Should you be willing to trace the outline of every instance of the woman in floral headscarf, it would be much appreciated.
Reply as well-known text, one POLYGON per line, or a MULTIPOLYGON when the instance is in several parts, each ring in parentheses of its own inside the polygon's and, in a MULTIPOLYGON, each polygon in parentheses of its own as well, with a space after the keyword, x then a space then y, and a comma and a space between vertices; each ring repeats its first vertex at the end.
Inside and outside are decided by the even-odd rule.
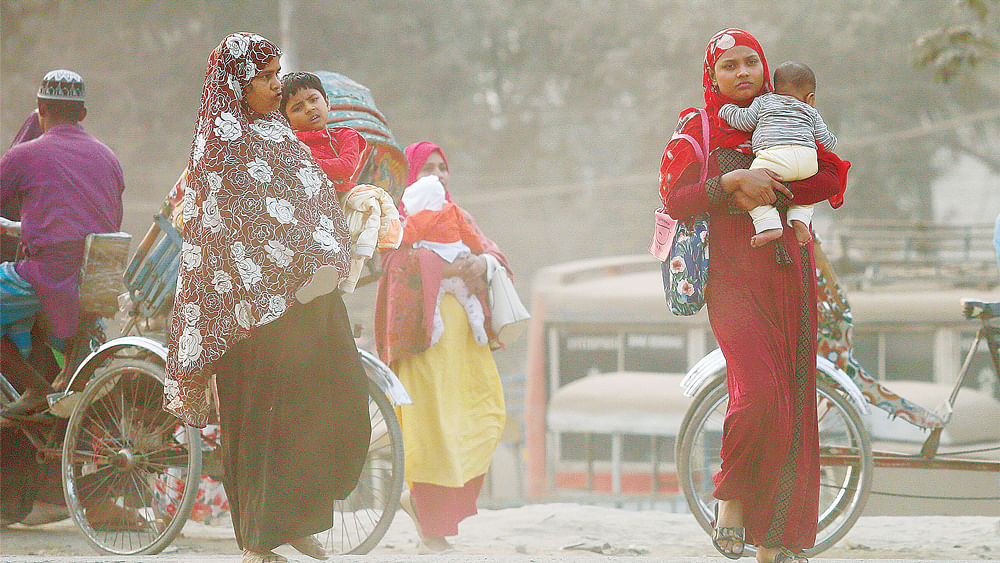
POLYGON ((749 134, 733 129, 717 113, 725 102, 747 107, 758 94, 771 91, 770 77, 762 49, 754 36, 740 29, 726 29, 716 34, 707 46, 703 75, 704 96, 709 128, 708 179, 699 184, 700 162, 691 145, 677 137, 678 132, 702 139, 701 121, 694 107, 681 112, 676 134, 667 144, 661 164, 660 193, 668 213, 676 219, 688 218, 708 210, 710 214, 709 252, 711 259, 706 299, 712 330, 726 358, 729 401, 723 436, 721 469, 714 477, 714 497, 719 500, 713 543, 724 556, 735 559, 743 554, 745 542, 757 545, 757 561, 802 561, 801 551, 814 546, 817 524, 819 478, 815 367, 817 323, 815 267, 812 242, 800 247, 789 228, 772 248, 747 248, 745 242, 754 232, 747 210, 769 202, 785 212, 789 204, 809 204, 822 201, 839 192, 838 163, 821 156, 817 175, 785 186, 762 170, 747 170, 752 158, 749 134))
POLYGON ((351 334, 349 318, 339 294, 331 291, 347 272, 350 257, 345 222, 330 181, 295 137, 280 112, 279 48, 259 35, 238 32, 229 36, 212 52, 208 64, 183 195, 184 241, 170 336, 164 407, 193 426, 204 427, 210 418, 210 376, 217 378, 226 493, 231 507, 236 537, 246 562, 285 561, 270 550, 286 543, 311 556, 324 559, 324 550, 311 535, 332 527, 334 500, 344 498, 355 486, 368 449, 370 427, 367 409, 367 381, 351 334))
MULTIPOLYGON (((430 248, 405 245, 383 257, 384 276, 379 282, 375 318, 376 343, 382 359, 390 364, 413 398, 413 404, 398 408, 405 446, 405 477, 409 485, 400 503, 416 524, 421 541, 421 551, 438 552, 452 548, 446 537, 457 535, 459 521, 477 513, 476 501, 505 423, 505 406, 500 378, 488 344, 477 342, 466 311, 452 293, 438 292, 442 286, 460 283, 479 299, 487 316, 483 325, 490 326, 485 296, 485 259, 480 255, 466 254, 448 263, 430 248)), ((405 152, 409 166, 408 186, 426 176, 437 175, 446 189, 448 202, 449 167, 442 148, 425 140, 408 146, 405 152)), ((507 262, 497 245, 483 234, 467 211, 460 211, 478 238, 483 253, 492 254, 507 268, 507 262)))

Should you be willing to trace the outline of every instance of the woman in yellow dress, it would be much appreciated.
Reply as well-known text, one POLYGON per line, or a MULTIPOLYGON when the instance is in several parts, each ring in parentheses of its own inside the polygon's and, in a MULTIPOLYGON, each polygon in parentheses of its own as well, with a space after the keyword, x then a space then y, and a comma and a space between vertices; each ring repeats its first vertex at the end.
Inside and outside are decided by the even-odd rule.
MULTIPOLYGON (((452 548, 446 537, 457 535, 459 521, 477 513, 476 500, 505 423, 505 408, 501 381, 491 352, 495 339, 489 328, 489 312, 486 299, 486 261, 481 254, 463 254, 450 262, 434 250, 434 244, 407 244, 383 256, 385 275, 379 282, 376 311, 376 341, 381 358, 395 371, 413 399, 413 404, 397 408, 405 450, 405 475, 410 489, 404 493, 400 504, 416 522, 423 552, 441 552, 452 548), (470 315, 456 296, 467 293, 479 299, 486 318, 470 315), (477 338, 478 324, 485 328, 490 341, 477 338)), ((405 150, 409 166, 408 186, 424 176, 437 175, 444 187, 448 187, 449 169, 443 149, 425 140, 411 145, 405 150)), ((495 243, 483 234, 467 211, 461 212, 480 240, 483 253, 493 254, 510 272, 506 259, 495 243)), ((405 207, 401 205, 401 216, 406 217, 405 207)))

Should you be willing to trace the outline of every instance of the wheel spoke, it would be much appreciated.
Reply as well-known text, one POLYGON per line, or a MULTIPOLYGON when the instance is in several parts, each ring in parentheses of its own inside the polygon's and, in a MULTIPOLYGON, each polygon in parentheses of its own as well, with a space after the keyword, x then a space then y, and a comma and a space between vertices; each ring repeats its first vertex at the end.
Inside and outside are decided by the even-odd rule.
POLYGON ((108 444, 108 434, 106 431, 104 435, 97 435, 87 427, 81 427, 81 431, 93 438, 94 442, 93 446, 96 448, 98 446, 103 446, 103 448, 113 452, 115 448, 108 444))
POLYGON ((92 451, 74 450, 71 457, 71 461, 74 465, 78 464, 104 462, 105 465, 110 462, 110 456, 105 454, 98 454, 92 451))
POLYGON ((185 519, 198 488, 199 475, 194 470, 201 451, 191 452, 189 444, 178 442, 178 432, 185 433, 187 440, 196 440, 198 436, 161 408, 162 388, 157 374, 163 367, 136 357, 118 356, 106 364, 107 370, 96 375, 81 392, 82 396, 67 425, 63 461, 67 501, 72 515, 91 544, 101 551, 122 555, 159 552, 181 530, 176 518, 185 519), (92 519, 100 526, 102 516, 109 529, 95 529, 87 519, 92 519), (179 511, 174 518, 168 518, 168 505, 179 511), (161 519, 171 522, 166 528, 160 527, 161 519))
MULTIPOLYGON (((107 484, 110 491, 111 487, 108 483, 116 477, 117 471, 110 471, 110 472, 102 476, 100 481, 99 481, 90 488, 90 492, 80 500, 85 501, 90 499, 107 484)), ((84 477, 89 477, 104 469, 113 469, 113 466, 106 466, 84 477)), ((77 487, 78 493, 82 487, 77 487)), ((81 502, 82 505, 86 505, 86 502, 81 502)), ((83 486, 85 483, 81 483, 83 486)))
POLYGON ((100 400, 94 403, 95 411, 99 407, 103 407, 103 413, 95 413, 92 415, 88 415, 87 420, 100 429, 104 430, 109 438, 115 434, 111 431, 118 428, 119 417, 114 412, 114 401, 107 400, 107 395, 100 400), (106 425, 107 423, 114 424, 114 428, 106 425), (96 415, 101 414, 101 416, 96 415))

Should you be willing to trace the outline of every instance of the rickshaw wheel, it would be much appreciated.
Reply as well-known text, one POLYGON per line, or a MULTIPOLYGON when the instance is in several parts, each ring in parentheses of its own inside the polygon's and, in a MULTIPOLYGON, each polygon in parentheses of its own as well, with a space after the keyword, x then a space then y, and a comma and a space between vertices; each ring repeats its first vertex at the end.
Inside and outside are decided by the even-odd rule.
POLYGON ((99 552, 121 555, 154 554, 163 550, 181 530, 190 514, 199 484, 201 468, 201 440, 199 431, 163 410, 163 366, 139 359, 114 360, 106 369, 97 372, 85 389, 67 424, 62 453, 62 479, 66 507, 88 542, 99 552))
MULTIPOLYGON (((860 516, 870 493, 874 471, 874 462, 868 433, 855 407, 841 390, 820 377, 817 382, 817 404, 820 458, 820 492, 817 536, 815 546, 803 552, 809 557, 813 557, 832 546, 848 532, 860 516)), ((677 440, 675 456, 679 482, 694 517, 705 532, 711 535, 714 503, 712 476, 719 471, 722 430, 728 403, 728 391, 724 369, 694 398, 686 415, 677 440)), ((749 544, 745 555, 756 551, 749 544)))

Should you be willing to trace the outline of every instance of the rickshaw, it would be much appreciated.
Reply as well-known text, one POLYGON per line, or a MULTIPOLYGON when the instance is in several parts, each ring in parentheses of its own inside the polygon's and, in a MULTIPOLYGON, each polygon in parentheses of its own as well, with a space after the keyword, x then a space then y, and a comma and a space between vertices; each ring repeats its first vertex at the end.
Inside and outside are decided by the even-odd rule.
MULTIPOLYGON (((80 331, 71 349, 66 350, 61 373, 68 381, 61 391, 48 395, 48 409, 18 420, 3 419, 5 448, 34 449, 37 466, 17 468, 41 477, 47 464, 60 462, 63 498, 69 514, 89 542, 99 552, 121 555, 157 553, 169 544, 184 526, 194 499, 201 470, 201 451, 198 430, 185 424, 161 409, 165 348, 160 342, 140 335, 107 340, 105 320, 115 316, 131 237, 127 232, 88 235, 85 245, 85 257, 80 276, 80 331)), ((19 392, 0 373, 0 398, 4 404, 19 399, 19 392)), ((19 522, 31 511, 30 501, 15 509, 5 506, 6 522, 19 522)), ((19 234, 20 223, 4 222, 4 232, 19 234)))
MULTIPOLYGON (((335 503, 333 527, 317 536, 328 552, 362 554, 375 547, 387 530, 398 508, 403 486, 403 454, 402 433, 393 405, 409 404, 411 400, 405 389, 390 368, 369 351, 359 348, 363 366, 369 378, 369 409, 372 432, 368 454, 357 486, 348 497, 335 503)), ((175 206, 180 200, 179 194, 173 192, 153 219, 153 224, 140 243, 135 256, 124 273, 129 295, 125 300, 128 319, 125 332, 164 332, 175 291, 181 244, 180 223, 174 221, 175 206)), ((377 109, 370 91, 347 77, 333 72, 318 72, 330 101, 329 126, 350 126, 363 135, 368 144, 356 183, 376 185, 390 194, 397 203, 405 183, 407 168, 402 149, 397 145, 385 119, 377 109)), ((205 474, 220 479, 222 471, 218 444, 205 437, 205 474)), ((367 263, 367 272, 357 286, 376 281, 381 274, 376 258, 367 263)))

